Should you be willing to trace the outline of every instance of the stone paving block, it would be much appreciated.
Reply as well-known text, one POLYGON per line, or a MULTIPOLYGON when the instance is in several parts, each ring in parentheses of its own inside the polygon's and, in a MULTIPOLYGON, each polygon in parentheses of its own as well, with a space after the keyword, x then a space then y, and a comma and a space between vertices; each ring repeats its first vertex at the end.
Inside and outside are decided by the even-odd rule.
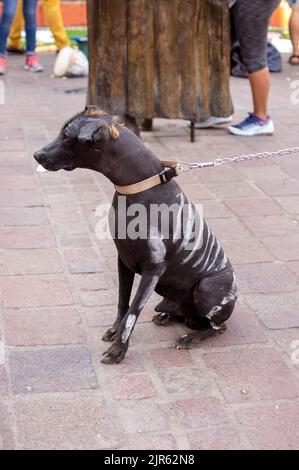
POLYGON ((244 264, 257 263, 268 262, 272 261, 274 257, 260 241, 252 238, 253 239, 239 239, 237 243, 233 240, 222 240, 222 246, 225 252, 229 258, 233 265, 238 264, 244 264))
POLYGON ((9 139, 11 140, 0 140, 0 152, 5 151, 17 151, 21 150, 21 151, 25 149, 24 142, 21 140, 13 139, 9 139))
POLYGON ((209 219, 224 218, 228 218, 232 216, 232 214, 222 202, 218 201, 210 200, 204 201, 202 212, 204 217, 204 218, 209 219))
POLYGON ((0 179, 0 187, 2 191, 7 190, 15 191, 24 190, 31 190, 36 188, 37 186, 37 181, 35 177, 30 175, 23 175, 17 176, 19 175, 2 176, 1 174, 0 179))
POLYGON ((215 426, 204 429, 204 428, 197 432, 189 433, 188 438, 192 450, 240 450, 250 448, 250 446, 246 447, 243 443, 238 431, 230 426, 228 425, 222 425, 218 426, 215 426))
POLYGON ((163 384, 169 396, 178 398, 182 396, 188 398, 193 396, 198 398, 211 397, 219 397, 219 390, 213 377, 207 372, 206 368, 198 366, 197 361, 196 365, 181 369, 159 369, 159 377, 163 384))
POLYGON ((47 396, 33 396, 18 400, 16 407, 17 445, 18 449, 31 449, 36 450, 40 449, 49 450, 78 450, 107 449, 111 447, 115 448, 117 442, 115 438, 115 430, 114 426, 111 422, 110 411, 105 402, 97 395, 87 395, 86 393, 82 396, 78 395, 60 396, 51 395, 47 396))
POLYGON ((246 295, 246 302, 253 311, 255 311, 261 321, 270 329, 274 329, 299 327, 298 307, 299 295, 299 291, 285 294, 256 294, 246 295))
POLYGON ((55 238, 51 230, 48 226, 14 227, 0 227, 0 245, 2 249, 15 249, 28 248, 26 249, 35 248, 51 248, 55 246, 55 238))
MULTIPOLYGON (((299 196, 287 196, 285 197, 280 197, 276 198, 276 200, 281 207, 287 212, 290 214, 299 214, 299 196)), ((297 184, 299 187, 298 183, 297 184)))
POLYGON ((24 346, 47 345, 81 343, 85 341, 85 334, 82 328, 80 316, 76 310, 69 308, 51 309, 25 310, 20 311, 8 310, 4 315, 4 327, 6 344, 13 346, 24 346))
POLYGON ((209 225, 212 230, 220 241, 223 240, 237 240, 251 237, 251 233, 247 228, 240 220, 231 218, 227 218, 223 219, 219 218, 219 219, 209 219, 209 225))
POLYGON ((281 237, 288 236, 293 233, 299 235, 299 224, 297 220, 293 219, 287 215, 281 215, 277 216, 271 216, 249 217, 243 219, 243 223, 258 237, 264 238, 269 237, 281 237))
POLYGON ((24 208, 14 207, 12 208, 0 208, 0 216, 1 224, 7 226, 30 226, 47 225, 49 222, 46 213, 44 209, 39 207, 26 207, 24 208))
POLYGON ((131 450, 174 450, 178 449, 175 437, 170 434, 163 434, 148 432, 150 433, 138 433, 138 436, 136 438, 136 434, 131 435, 125 434, 121 440, 121 444, 117 449, 126 451, 131 450))
POLYGON ((267 293, 290 292, 298 290, 298 281, 285 265, 281 263, 260 263, 256 264, 253 264, 234 266, 235 273, 237 277, 239 289, 243 294, 254 293, 261 293, 259 294, 267 293))
POLYGON ((270 199, 254 198, 248 199, 243 198, 241 199, 230 199, 225 200, 225 204, 228 208, 232 212, 239 217, 246 218, 252 216, 259 216, 274 215, 281 214, 283 211, 281 207, 274 201, 270 199))
POLYGON ((108 386, 112 397, 117 400, 131 400, 152 398, 157 396, 157 392, 149 376, 147 375, 135 375, 129 374, 131 375, 119 376, 121 375, 114 376, 110 376, 110 379, 108 381, 108 386))
POLYGON ((298 235, 294 235, 287 237, 279 237, 267 238, 263 239, 264 245, 274 254, 276 258, 282 261, 288 261, 299 260, 299 252, 298 235))
POLYGON ((117 310, 116 306, 111 306, 81 307, 80 310, 81 313, 86 319, 89 327, 101 327, 106 326, 108 327, 112 325, 116 317, 117 310))
POLYGON ((222 182, 220 181, 216 183, 207 183, 206 185, 211 192, 211 193, 215 194, 218 198, 225 199, 237 198, 258 197, 261 193, 254 185, 249 183, 245 181, 237 182, 222 182))
POLYGON ((117 295, 117 286, 114 281, 112 277, 106 272, 100 272, 102 273, 80 274, 73 274, 71 278, 75 288, 81 291, 104 291, 115 288, 115 292, 117 295))
POLYGON ((277 179, 281 180, 286 178, 286 173, 282 169, 275 165, 270 163, 270 161, 268 166, 264 163, 263 167, 247 166, 243 166, 238 163, 237 170, 242 175, 247 178, 251 180, 257 181, 262 180, 277 180, 277 179))
POLYGON ((276 403, 252 406, 236 411, 236 414, 242 426, 244 431, 250 439, 254 449, 259 450, 297 450, 299 445, 299 409, 297 401, 288 403, 276 403))
POLYGON ((108 306, 115 305, 117 301, 116 294, 114 291, 108 291, 104 290, 102 291, 82 291, 80 294, 80 300, 82 305, 86 307, 96 307, 96 306, 100 308, 108 306))
POLYGON ((57 251, 52 249, 27 249, 25 250, 0 250, 0 275, 36 274, 59 273, 64 271, 57 251))
POLYGON ((220 403, 216 398, 212 397, 213 398, 195 398, 176 401, 175 406, 181 422, 184 427, 188 429, 205 427, 206 426, 218 426, 227 423, 228 419, 220 403))
POLYGON ((298 181, 290 178, 286 178, 281 180, 277 179, 270 181, 272 180, 259 181, 256 183, 259 188, 266 193, 271 196, 284 196, 299 195, 299 188, 298 181))
POLYGON ((234 350, 230 351, 204 354, 204 359, 208 367, 214 370, 217 378, 217 382, 228 403, 241 403, 266 399, 269 400, 299 397, 299 381, 295 374, 290 370, 282 358, 277 352, 270 348, 262 348, 254 350, 234 350))
POLYGON ((31 164, 27 163, 17 162, 19 163, 11 162, 1 162, 0 165, 0 174, 3 175, 29 175, 33 173, 33 169, 31 164))
POLYGON ((3 207, 20 206, 24 207, 29 206, 43 206, 43 200, 40 192, 36 191, 0 191, 0 206, 3 207))
POLYGON ((10 162, 19 162, 26 161, 27 156, 25 151, 2 151, 0 154, 0 161, 3 162, 9 163, 10 162))
POLYGON ((0 450, 13 450, 15 447, 14 437, 12 428, 13 424, 12 414, 9 406, 4 401, 0 403, 0 450))
POLYGON ((94 273, 102 271, 103 267, 98 255, 91 249, 84 249, 78 248, 76 249, 68 249, 64 250, 64 255, 69 265, 70 271, 73 273, 94 273))
POLYGON ((98 387, 96 376, 91 361, 90 355, 87 349, 71 346, 73 347, 59 347, 46 349, 32 350, 11 350, 9 356, 9 361, 11 373, 11 384, 13 393, 20 394, 54 392, 68 392, 94 388, 98 387))
POLYGON ((73 303, 73 300, 65 279, 62 275, 47 275, 36 275, 33 276, 0 277, 0 287, 2 300, 4 307, 11 308, 37 307, 44 306, 48 306, 69 305, 73 303))
POLYGON ((209 199, 213 199, 214 197, 212 193, 202 184, 198 183, 184 183, 182 185, 180 180, 180 185, 187 196, 188 197, 189 197, 191 201, 196 202, 200 202, 203 200, 209 199))
POLYGON ((190 353, 188 350, 178 350, 169 347, 169 348, 158 349, 150 351, 150 357, 154 365, 157 369, 173 367, 178 368, 182 367, 186 367, 194 365, 194 362, 190 353))
POLYGON ((157 431, 161 432, 168 431, 169 427, 168 421, 169 419, 169 415, 168 406, 164 406, 160 404, 153 403, 149 400, 136 401, 138 400, 127 403, 117 403, 117 413, 121 424, 126 434, 129 433, 152 432, 157 431))

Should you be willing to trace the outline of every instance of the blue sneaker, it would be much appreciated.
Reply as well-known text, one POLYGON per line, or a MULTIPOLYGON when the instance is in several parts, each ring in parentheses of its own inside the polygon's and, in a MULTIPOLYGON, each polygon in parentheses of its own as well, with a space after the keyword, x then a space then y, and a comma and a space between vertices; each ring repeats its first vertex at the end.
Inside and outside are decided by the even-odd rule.
POLYGON ((229 126, 228 131, 232 134, 242 136, 270 135, 274 133, 274 124, 270 117, 265 120, 261 119, 253 113, 249 113, 249 116, 243 121, 237 125, 229 126))

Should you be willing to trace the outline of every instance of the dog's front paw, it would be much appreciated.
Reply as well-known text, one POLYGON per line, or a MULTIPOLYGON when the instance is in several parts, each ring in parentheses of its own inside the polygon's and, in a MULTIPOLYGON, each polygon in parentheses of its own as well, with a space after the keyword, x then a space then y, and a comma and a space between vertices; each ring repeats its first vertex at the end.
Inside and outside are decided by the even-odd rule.
POLYGON ((102 363, 107 364, 117 364, 121 362, 124 358, 128 348, 128 345, 124 344, 116 343, 116 342, 112 344, 112 345, 108 350, 103 353, 103 357, 101 361, 102 363))
POLYGON ((102 340, 108 342, 113 342, 117 334, 117 329, 114 327, 112 327, 108 329, 102 337, 102 340))

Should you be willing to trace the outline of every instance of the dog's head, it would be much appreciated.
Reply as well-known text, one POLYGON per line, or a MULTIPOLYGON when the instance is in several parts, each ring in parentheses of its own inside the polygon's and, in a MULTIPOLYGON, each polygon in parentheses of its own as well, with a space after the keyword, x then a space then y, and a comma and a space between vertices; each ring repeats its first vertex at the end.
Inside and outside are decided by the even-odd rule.
POLYGON ((42 165, 46 170, 55 171, 62 169, 70 171, 76 168, 86 168, 95 169, 95 163, 94 152, 103 152, 107 143, 119 139, 119 132, 116 124, 112 121, 111 117, 95 106, 87 106, 84 111, 76 115, 67 122, 65 124, 57 137, 54 141, 35 152, 34 157, 38 163, 42 165))

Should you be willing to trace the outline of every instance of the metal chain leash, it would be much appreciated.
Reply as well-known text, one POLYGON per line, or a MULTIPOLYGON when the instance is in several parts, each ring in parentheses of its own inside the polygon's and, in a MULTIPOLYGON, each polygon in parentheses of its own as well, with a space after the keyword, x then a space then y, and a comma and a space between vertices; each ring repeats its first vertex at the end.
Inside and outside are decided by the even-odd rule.
POLYGON ((254 153, 250 154, 231 157, 218 158, 214 161, 208 162, 195 162, 195 163, 179 161, 177 163, 181 166, 181 171, 186 172, 196 169, 201 168, 218 166, 246 160, 259 159, 289 155, 299 152, 299 147, 294 147, 275 151, 270 152, 254 153))

